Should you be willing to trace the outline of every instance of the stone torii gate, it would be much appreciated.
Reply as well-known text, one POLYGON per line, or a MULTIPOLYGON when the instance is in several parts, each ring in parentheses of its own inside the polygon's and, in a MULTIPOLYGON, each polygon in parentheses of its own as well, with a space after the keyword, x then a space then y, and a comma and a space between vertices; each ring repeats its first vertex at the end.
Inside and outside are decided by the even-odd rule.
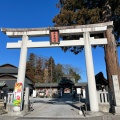
POLYGON ((75 26, 57 27, 39 28, 16 29, 6 28, 2 28, 1 31, 11 38, 22 38, 22 41, 20 41, 12 43, 7 43, 7 48, 19 48, 21 49, 20 56, 19 66, 17 82, 19 82, 23 84, 23 90, 24 88, 24 84, 26 67, 27 51, 28 48, 42 48, 53 47, 72 46, 84 46, 85 52, 86 67, 87 71, 88 87, 89 95, 90 107, 91 111, 96 112, 100 111, 99 110, 97 97, 96 88, 95 77, 94 72, 94 68, 92 54, 91 46, 94 45, 102 45, 107 44, 107 40, 106 38, 102 38, 96 39, 94 37, 90 37, 90 34, 103 33, 106 31, 108 26, 112 26, 113 24, 113 22, 108 22, 104 23, 94 24, 75 26), (29 37, 36 37, 45 36, 49 36, 50 32, 50 30, 58 30, 60 36, 63 36, 68 35, 66 36, 73 35, 83 35, 83 38, 81 38, 78 40, 72 40, 60 41, 58 45, 58 43, 54 44, 51 44, 50 41, 32 42, 33 41, 29 40, 29 37))

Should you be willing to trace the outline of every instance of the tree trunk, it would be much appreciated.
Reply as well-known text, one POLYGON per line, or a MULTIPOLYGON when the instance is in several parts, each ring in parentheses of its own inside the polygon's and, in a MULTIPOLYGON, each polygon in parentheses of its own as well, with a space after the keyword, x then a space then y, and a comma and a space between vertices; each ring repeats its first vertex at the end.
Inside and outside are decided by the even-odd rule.
POLYGON ((119 84, 120 86, 120 75, 119 71, 120 71, 119 69, 118 56, 115 39, 113 32, 113 30, 112 26, 108 28, 105 33, 105 37, 107 38, 108 44, 104 46, 106 47, 104 47, 105 55, 106 69, 108 81, 109 84, 108 85, 111 90, 112 92, 113 90, 112 74, 113 75, 118 75, 119 84))

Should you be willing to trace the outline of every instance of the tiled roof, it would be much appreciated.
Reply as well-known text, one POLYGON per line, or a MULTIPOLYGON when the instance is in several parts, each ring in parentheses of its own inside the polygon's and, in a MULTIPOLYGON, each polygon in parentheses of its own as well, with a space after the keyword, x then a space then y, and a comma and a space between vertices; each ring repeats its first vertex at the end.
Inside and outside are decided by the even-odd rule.
MULTIPOLYGON (((4 82, 5 82, 8 89, 14 89, 15 82, 17 82, 17 80, 4 80, 4 82)), ((1 82, 2 82, 2 81, 1 80, 1 82)))
MULTIPOLYGON (((34 87, 37 87, 35 88, 40 87, 51 87, 49 86, 54 87, 58 87, 59 84, 57 83, 35 83, 34 87)), ((85 82, 81 83, 75 83, 75 85, 76 87, 87 86, 87 83, 85 82)))
POLYGON ((17 67, 11 64, 7 64, 9 63, 1 65, 0 64, 0 68, 7 68, 5 67, 13 68, 17 68, 17 67))
POLYGON ((49 86, 54 87, 58 87, 58 83, 35 83, 34 87, 51 87, 49 86))
POLYGON ((18 68, 11 68, 8 67, 4 68, 0 68, 0 74, 18 74, 18 68))
MULTIPOLYGON (((15 82, 17 82, 17 76, 16 75, 4 74, 5 75, 0 75, 1 77, 0 82, 3 82, 3 80, 6 84, 7 88, 12 89, 14 88, 15 82), (11 76, 7 78, 2 78, 2 76, 11 76)), ((31 81, 30 82, 28 78, 25 78, 25 85, 23 86, 27 87, 32 88, 33 85, 31 81)))
MULTIPOLYGON (((5 75, 10 75, 16 77, 17 80, 18 72, 18 68, 16 66, 9 64, 4 64, 0 66, 0 76, 5 75)), ((26 76, 25 77, 25 82, 26 86, 27 84, 31 86, 33 85, 32 81, 26 76)))
POLYGON ((76 88, 77 87, 82 86, 85 87, 83 86, 87 86, 88 83, 86 82, 78 82, 80 83, 75 83, 76 88))
MULTIPOLYGON (((15 83, 18 81, 16 80, 4 80, 5 83, 7 88, 10 89, 14 89, 15 83)), ((24 86, 25 87, 29 87, 31 89, 33 88, 29 85, 25 83, 24 86)), ((1 82, 3 82, 2 80, 1 82)))
POLYGON ((105 78, 102 72, 99 72, 99 73, 95 75, 96 84, 103 85, 108 85, 108 80, 106 79, 105 78))

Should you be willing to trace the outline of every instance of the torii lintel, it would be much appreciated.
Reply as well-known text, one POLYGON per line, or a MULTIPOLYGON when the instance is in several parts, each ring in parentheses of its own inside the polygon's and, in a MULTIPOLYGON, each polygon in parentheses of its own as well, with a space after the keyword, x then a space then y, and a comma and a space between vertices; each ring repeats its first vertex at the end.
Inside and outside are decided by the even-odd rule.
POLYGON ((19 38, 26 34, 27 35, 30 37, 46 36, 49 36, 49 31, 52 30, 59 30, 59 32, 60 36, 69 35, 67 34, 72 35, 79 35, 84 33, 85 32, 89 32, 90 34, 95 33, 93 34, 97 33, 101 33, 104 32, 107 28, 109 26, 113 26, 113 22, 111 21, 109 22, 94 24, 83 25, 73 26, 57 27, 38 28, 1 28, 1 31, 10 37, 17 38, 15 37, 19 38))

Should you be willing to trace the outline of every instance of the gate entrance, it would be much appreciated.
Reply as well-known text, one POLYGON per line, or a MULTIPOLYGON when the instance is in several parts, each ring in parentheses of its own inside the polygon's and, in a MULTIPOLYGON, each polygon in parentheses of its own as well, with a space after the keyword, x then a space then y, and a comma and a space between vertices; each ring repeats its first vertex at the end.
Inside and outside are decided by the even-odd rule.
POLYGON ((102 33, 103 33, 108 29, 106 28, 113 25, 113 23, 111 22, 108 22, 104 23, 94 24, 86 25, 74 26, 58 27, 40 28, 15 29, 7 28, 2 28, 2 32, 6 34, 8 36, 14 38, 14 37, 21 38, 22 38, 22 40, 15 43, 7 43, 7 48, 21 48, 19 66, 18 77, 17 81, 18 83, 22 83, 23 91, 24 89, 24 82, 26 66, 27 53, 27 49, 30 48, 40 48, 53 47, 72 46, 84 46, 85 52, 86 67, 88 83, 89 98, 90 104, 90 109, 95 112, 99 111, 98 102, 97 97, 95 80, 94 69, 92 54, 91 47, 93 45, 102 45, 107 44, 107 38, 102 38, 96 39, 93 37, 91 37, 91 34, 102 33), (84 37, 77 39, 79 40, 71 40, 59 41, 59 37, 64 36, 68 36, 70 35, 81 35, 84 37), (37 42, 33 42, 33 41, 28 39, 31 37, 40 37, 43 36, 50 36, 50 41, 37 42), (51 33, 51 37, 50 35, 51 33))
POLYGON ((61 94, 60 95, 61 99, 63 96, 64 98, 71 97, 72 99, 72 96, 71 96, 73 93, 75 88, 75 84, 74 80, 72 80, 68 77, 63 77, 61 81, 60 81, 58 85, 59 91, 61 94))

